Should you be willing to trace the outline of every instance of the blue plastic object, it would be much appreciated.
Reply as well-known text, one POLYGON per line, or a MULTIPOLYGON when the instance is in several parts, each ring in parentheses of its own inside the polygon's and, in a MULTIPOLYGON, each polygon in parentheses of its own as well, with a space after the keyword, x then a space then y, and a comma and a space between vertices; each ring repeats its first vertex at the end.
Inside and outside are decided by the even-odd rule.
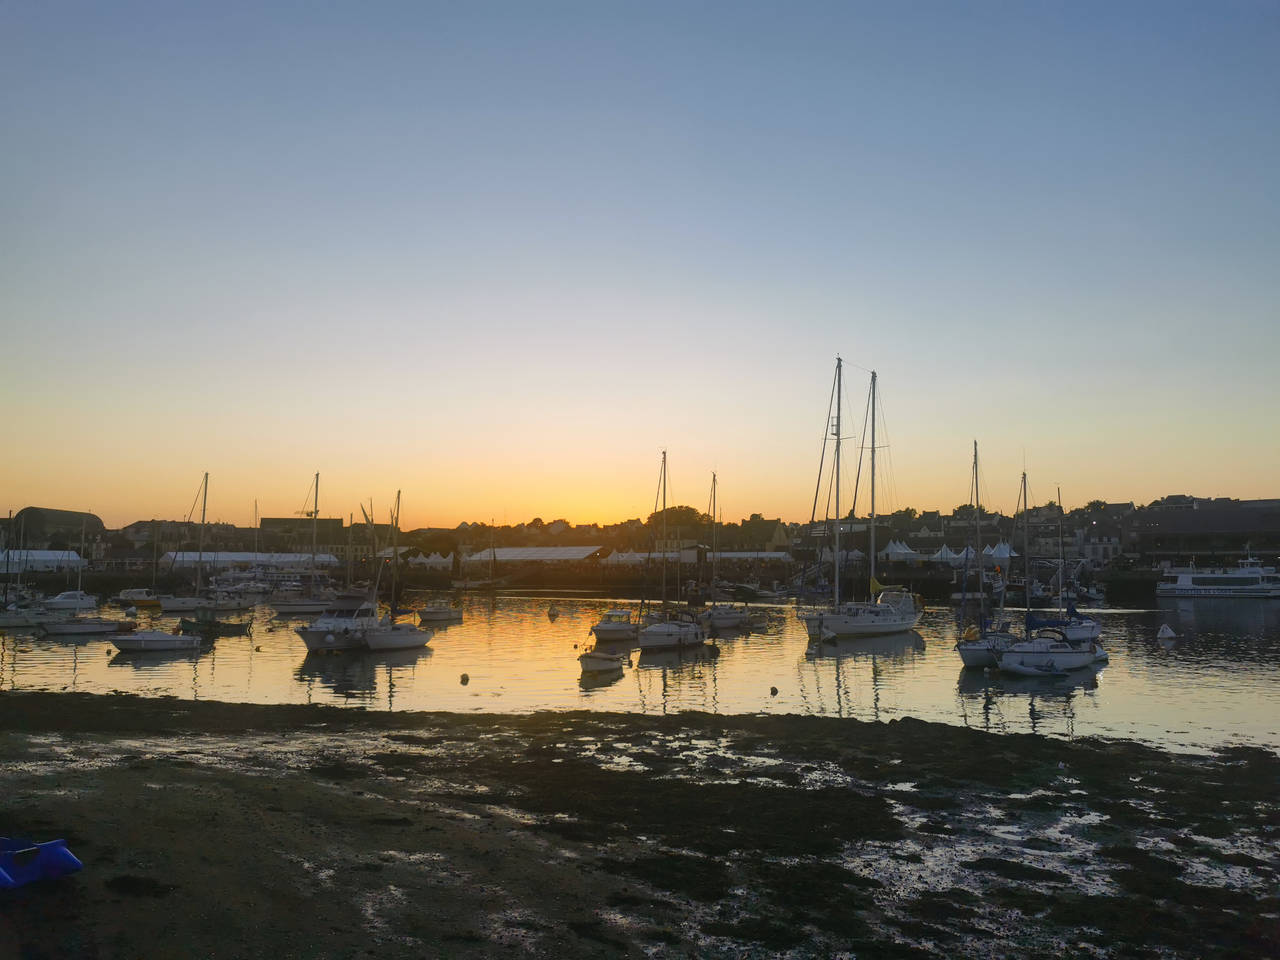
POLYGON ((26 839, 0 837, 0 889, 9 889, 42 879, 59 877, 82 869, 82 863, 65 847, 65 840, 60 839, 39 843, 26 839))

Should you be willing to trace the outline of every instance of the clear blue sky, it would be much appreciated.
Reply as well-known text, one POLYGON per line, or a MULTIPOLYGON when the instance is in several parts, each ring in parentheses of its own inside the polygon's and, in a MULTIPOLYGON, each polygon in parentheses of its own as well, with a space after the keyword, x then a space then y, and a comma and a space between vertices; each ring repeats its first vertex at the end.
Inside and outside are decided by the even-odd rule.
POLYGON ((1280 3, 991 3, 835 4, 8 4, 0 15, 0 292, 7 340, 0 366, 16 452, 0 476, 12 503, 95 508, 111 523, 183 511, 202 470, 212 471, 226 518, 243 521, 254 496, 278 512, 295 509, 313 469, 326 474, 335 514, 404 486, 406 520, 437 523, 497 516, 612 520, 645 512, 660 447, 672 448, 674 498, 701 504, 710 469, 720 469, 727 512, 807 515, 833 355, 881 371, 898 505, 951 506, 965 498, 969 442, 980 439, 996 505, 1010 507, 1024 461, 1042 501, 1061 481, 1065 500, 1153 498, 1167 492, 1274 496, 1280 321, 1280 3))

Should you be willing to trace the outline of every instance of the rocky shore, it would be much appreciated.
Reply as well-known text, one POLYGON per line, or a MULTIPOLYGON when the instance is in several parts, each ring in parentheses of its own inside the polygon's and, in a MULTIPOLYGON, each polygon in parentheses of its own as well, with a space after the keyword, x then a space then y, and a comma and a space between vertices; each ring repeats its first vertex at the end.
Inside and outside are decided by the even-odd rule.
POLYGON ((548 713, 527 716, 385 713, 318 707, 260 706, 73 694, 5 693, 0 695, 0 836, 64 837, 85 866, 77 875, 0 893, 0 957, 476 957, 773 956, 954 957, 1047 956, 1273 957, 1280 952, 1280 758, 1267 751, 1233 747, 1208 758, 1178 755, 1130 743, 995 735, 909 720, 880 724, 822 718, 548 713))

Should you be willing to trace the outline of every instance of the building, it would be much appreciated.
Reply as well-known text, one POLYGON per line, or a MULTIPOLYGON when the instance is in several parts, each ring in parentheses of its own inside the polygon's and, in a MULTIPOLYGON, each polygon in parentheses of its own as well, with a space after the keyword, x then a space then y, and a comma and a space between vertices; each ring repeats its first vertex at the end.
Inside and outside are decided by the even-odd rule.
POLYGON ((23 546, 35 549, 63 548, 80 544, 82 538, 87 543, 103 538, 107 532, 101 519, 92 513, 51 508, 25 507, 13 516, 10 526, 10 542, 14 547, 23 546))

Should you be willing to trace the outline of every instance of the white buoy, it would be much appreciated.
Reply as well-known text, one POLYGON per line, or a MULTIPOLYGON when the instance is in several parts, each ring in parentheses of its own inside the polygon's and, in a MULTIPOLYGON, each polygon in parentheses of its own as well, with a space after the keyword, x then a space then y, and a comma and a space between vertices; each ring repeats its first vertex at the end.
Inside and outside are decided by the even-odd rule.
POLYGON ((1166 640, 1177 639, 1177 635, 1167 623, 1162 625, 1157 635, 1157 639, 1162 640, 1166 640))
POLYGON ((137 610, 135 606, 130 606, 124 611, 125 615, 129 617, 133 617, 137 615, 137 610))

